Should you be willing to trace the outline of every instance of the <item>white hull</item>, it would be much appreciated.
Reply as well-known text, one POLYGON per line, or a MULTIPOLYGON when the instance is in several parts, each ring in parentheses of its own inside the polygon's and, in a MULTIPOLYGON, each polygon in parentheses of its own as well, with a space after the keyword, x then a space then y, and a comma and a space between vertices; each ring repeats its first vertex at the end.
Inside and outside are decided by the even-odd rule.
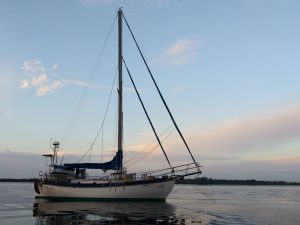
POLYGON ((163 181, 156 183, 151 183, 131 185, 120 186, 114 187, 115 186, 107 187, 97 187, 63 186, 48 184, 40 184, 39 187, 40 193, 36 198, 54 199, 59 200, 59 198, 64 199, 72 198, 85 199, 117 199, 132 199, 159 200, 165 199, 169 194, 172 190, 176 180, 170 180, 168 181, 163 181))

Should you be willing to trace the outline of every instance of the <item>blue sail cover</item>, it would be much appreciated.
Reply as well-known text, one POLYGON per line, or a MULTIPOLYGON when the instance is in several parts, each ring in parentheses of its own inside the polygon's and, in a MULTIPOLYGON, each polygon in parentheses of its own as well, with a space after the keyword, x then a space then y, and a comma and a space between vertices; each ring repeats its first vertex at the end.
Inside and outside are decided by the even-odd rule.
POLYGON ((122 169, 123 159, 123 152, 122 150, 118 150, 118 151, 112 160, 104 163, 70 163, 64 164, 65 167, 70 168, 95 169, 101 169, 105 171, 108 170, 118 170, 122 169))

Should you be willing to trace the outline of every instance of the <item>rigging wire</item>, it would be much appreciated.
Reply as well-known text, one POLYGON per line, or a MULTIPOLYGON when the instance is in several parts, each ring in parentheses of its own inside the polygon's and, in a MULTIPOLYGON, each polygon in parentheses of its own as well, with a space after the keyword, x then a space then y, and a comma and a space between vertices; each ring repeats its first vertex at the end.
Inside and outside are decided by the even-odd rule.
POLYGON ((171 164, 165 151, 158 136, 156 131, 149 116, 145 107, 141 98, 134 82, 129 70, 125 61, 123 57, 122 59, 123 61, 133 86, 138 97, 143 109, 146 116, 152 129, 159 144, 170 167, 171 168, 172 168, 171 164))
MULTIPOLYGON (((62 138, 62 149, 70 137, 70 136, 72 128, 73 128, 75 123, 78 118, 79 114, 79 109, 81 108, 83 100, 85 96, 87 91, 87 87, 83 87, 85 88, 83 89, 77 103, 75 107, 68 123, 66 127, 66 129, 62 138)), ((93 67, 90 74, 88 81, 90 84, 94 78, 96 71, 97 68, 101 61, 103 54, 108 42, 109 38, 111 35, 117 16, 115 16, 111 25, 109 29, 109 31, 105 39, 102 47, 97 57, 96 62, 93 67)))
POLYGON ((198 165, 194 158, 193 154, 191 153, 190 149, 181 132, 166 102, 160 91, 160 90, 156 82, 148 65, 140 48, 132 31, 122 11, 122 15, 130 32, 132 37, 141 56, 148 71, 155 86, 164 105, 177 131, 185 145, 195 165, 198 165))
MULTIPOLYGON (((129 168, 135 165, 146 158, 147 157, 159 147, 159 144, 158 144, 151 149, 146 152, 145 155, 138 159, 133 162, 130 162, 132 163, 127 166, 127 168, 129 168)), ((161 142, 163 143, 175 130, 176 129, 172 129, 167 136, 163 138, 161 142)))
POLYGON ((197 187, 195 186, 197 185, 192 185, 192 186, 195 190, 199 192, 203 195, 209 200, 212 201, 213 204, 216 204, 217 203, 215 199, 211 198, 208 194, 202 191, 197 187))
MULTIPOLYGON (((157 144, 154 148, 151 148, 153 149, 147 152, 146 153, 142 159, 139 160, 143 160, 144 159, 151 154, 158 146, 157 144)), ((173 129, 168 133, 170 134, 166 135, 167 136, 162 139, 162 144, 174 131, 174 129, 173 129)))
MULTIPOLYGON (((153 147, 154 146, 152 146, 156 141, 156 139, 154 139, 153 141, 152 139, 152 143, 151 141, 146 147, 145 145, 144 149, 132 156, 129 160, 124 163, 125 164, 130 163, 128 162, 134 161, 144 155, 148 153, 149 152, 149 147, 152 147, 152 148, 150 148, 150 151, 153 147)), ((172 125, 167 129, 160 135, 159 136, 160 139, 172 126, 172 125)))
MULTIPOLYGON (((139 156, 140 157, 136 159, 129 163, 129 165, 127 164, 128 169, 130 167, 131 167, 136 164, 143 160, 155 151, 159 146, 159 144, 156 144, 156 145, 144 152, 144 154, 139 156)), ((174 131, 174 129, 172 129, 167 135, 167 136, 163 138, 161 142, 163 143, 174 131)))
MULTIPOLYGON (((180 191, 184 188, 184 186, 181 186, 180 188, 177 189, 178 189, 171 192, 168 197, 168 199, 174 199, 174 198, 169 198, 172 196, 176 193, 180 191)), ((175 199, 176 199, 176 198, 175 199)))
POLYGON ((115 150, 117 148, 118 136, 118 103, 116 100, 116 110, 115 114, 116 112, 115 117, 115 127, 114 142, 114 146, 113 150, 115 150))
POLYGON ((103 157, 104 143, 104 127, 102 127, 102 131, 101 134, 102 132, 101 139, 101 163, 103 163, 103 157))
MULTIPOLYGON (((180 197, 176 197, 173 195, 181 191, 182 191, 183 188, 185 188, 184 185, 182 186, 176 190, 172 191, 169 195, 168 199, 185 200, 190 200, 189 198, 183 197, 184 198, 180 197)), ((207 200, 211 201, 212 204, 216 204, 217 203, 216 199, 211 198, 208 194, 202 191, 197 187, 195 186, 197 185, 192 185, 190 186, 194 188, 196 192, 194 193, 201 193, 205 198, 206 196, 207 200)), ((197 200, 196 198, 195 200, 197 200)), ((182 206, 181 208, 183 208, 182 206)))
POLYGON ((89 152, 88 161, 89 164, 91 160, 92 150, 92 148, 89 152))
MULTIPOLYGON (((142 154, 143 154, 149 151, 148 147, 149 148, 151 145, 152 147, 152 144, 156 142, 156 139, 153 139, 148 145, 143 148, 144 149, 138 152, 134 155, 127 161, 124 164, 130 163, 129 162, 134 160, 142 154)), ((172 123, 164 132, 159 135, 159 137, 162 137, 173 125, 172 123)))
POLYGON ((101 124, 100 128, 99 128, 97 133, 93 140, 92 144, 90 146, 83 156, 79 159, 78 163, 86 156, 88 152, 92 151, 92 149, 100 133, 103 128, 106 118, 108 110, 110 104, 113 91, 117 75, 117 73, 118 69, 116 68, 114 77, 110 92, 109 97, 105 110, 104 117, 101 124))

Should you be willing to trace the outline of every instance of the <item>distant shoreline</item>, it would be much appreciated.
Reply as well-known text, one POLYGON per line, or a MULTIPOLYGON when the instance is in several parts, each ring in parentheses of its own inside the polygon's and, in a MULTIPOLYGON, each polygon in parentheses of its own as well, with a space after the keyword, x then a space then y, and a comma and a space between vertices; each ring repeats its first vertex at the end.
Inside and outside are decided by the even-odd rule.
POLYGON ((207 185, 254 185, 281 185, 279 186, 293 185, 297 186, 300 185, 300 183, 298 182, 277 181, 265 181, 252 179, 242 180, 237 180, 219 179, 215 179, 204 177, 201 178, 176 180, 176 184, 188 184, 207 185))
POLYGON ((33 182, 37 179, 33 178, 18 178, 20 179, 14 178, 0 178, 0 182, 33 182))
MULTIPOLYGON (((286 185, 300 186, 300 182, 296 182, 278 181, 265 181, 252 179, 248 180, 235 180, 219 179, 215 179, 204 177, 201 178, 176 180, 176 184, 186 184, 207 185, 256 185, 271 185, 288 186, 286 185)), ((0 178, 0 182, 8 182, 6 183, 13 182, 33 182, 37 179, 33 178, 22 178, 18 179, 14 178, 0 178)))

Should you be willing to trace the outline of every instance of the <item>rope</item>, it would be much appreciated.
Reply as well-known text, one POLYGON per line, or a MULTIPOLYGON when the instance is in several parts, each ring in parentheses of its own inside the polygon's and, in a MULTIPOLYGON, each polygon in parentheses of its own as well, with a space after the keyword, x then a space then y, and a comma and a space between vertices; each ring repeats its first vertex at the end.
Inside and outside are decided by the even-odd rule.
MULTIPOLYGON (((135 165, 143 160, 155 151, 159 146, 159 144, 156 145, 150 149, 145 152, 144 155, 142 155, 138 158, 133 161, 127 165, 127 168, 129 168, 135 165)), ((161 143, 162 143, 175 131, 173 130, 163 139, 162 139, 161 143)))
POLYGON ((91 151, 100 133, 103 128, 105 120, 107 115, 108 109, 110 104, 113 91, 116 79, 117 72, 118 70, 116 69, 113 82, 110 92, 108 102, 105 109, 104 117, 101 124, 100 128, 99 128, 97 133, 91 145, 87 151, 85 153, 80 159, 78 162, 79 163, 86 155, 89 151, 91 151))
POLYGON ((177 199, 175 198, 169 198, 172 196, 176 193, 182 190, 184 186, 182 186, 176 190, 172 191, 168 197, 168 199, 177 199))
MULTIPOLYGON (((130 162, 132 163, 127 166, 127 168, 129 168, 135 165, 146 158, 147 157, 159 147, 159 144, 158 144, 151 149, 146 152, 145 155, 137 159, 133 162, 130 162)), ((175 129, 171 130, 167 136, 163 138, 161 142, 163 143, 175 130, 173 130, 175 129)))
POLYGON ((216 204, 216 200, 209 197, 206 193, 201 191, 199 188, 194 185, 192 185, 192 187, 203 195, 209 200, 213 202, 213 204, 216 204))
MULTIPOLYGON (((151 140, 153 141, 151 142, 145 147, 144 148, 144 149, 139 152, 138 152, 134 155, 127 161, 123 164, 125 164, 128 163, 133 160, 140 155, 154 143, 155 143, 156 139, 153 139, 155 140, 151 140)), ((173 125, 172 123, 164 132, 159 135, 159 137, 163 136, 173 125)))
POLYGON ((104 127, 102 127, 102 130, 101 135, 102 133, 101 138, 101 163, 103 163, 103 157, 104 143, 104 127))
MULTIPOLYGON (((80 109, 82 105, 83 99, 85 96, 87 91, 87 87, 84 87, 83 90, 75 107, 68 123, 65 130, 64 134, 62 138, 62 149, 68 140, 70 136, 71 131, 75 123, 78 118, 79 114, 79 109, 80 109)), ((111 25, 108 33, 105 39, 102 47, 97 57, 96 62, 92 69, 89 77, 88 82, 91 83, 95 75, 96 70, 101 61, 104 51, 107 45, 107 43, 112 32, 117 16, 115 16, 115 17, 112 24, 111 25)))
MULTIPOLYGON (((127 164, 131 165, 132 163, 135 164, 138 162, 139 162, 145 158, 149 155, 158 147, 159 147, 159 144, 157 144, 151 148, 149 150, 148 148, 157 140, 154 140, 149 144, 140 152, 139 152, 140 154, 137 153, 136 156, 135 156, 129 160, 125 162, 125 165, 129 165, 127 164)), ((166 138, 162 139, 162 141, 161 141, 163 144, 164 140, 175 130, 172 130, 170 134, 168 134, 166 138)), ((162 137, 160 136, 159 136, 160 138, 162 137)), ((129 167, 131 166, 127 166, 129 167)))
MULTIPOLYGON (((188 198, 182 198, 170 197, 172 196, 176 193, 182 190, 185 186, 186 185, 182 185, 181 187, 174 191, 170 193, 170 194, 168 198, 169 199, 187 200, 192 200, 188 198)), ((197 191, 203 195, 210 201, 212 201, 212 204, 216 204, 216 200, 211 198, 204 192, 203 192, 198 188, 194 185, 191 186, 197 191)), ((195 200, 197 201, 196 198, 195 200)), ((182 206, 181 208, 183 208, 182 206)))
POLYGON ((115 126, 114 130, 115 128, 114 141, 114 146, 113 150, 115 150, 117 148, 118 136, 118 103, 116 100, 116 104, 115 119, 116 123, 115 121, 115 126))

